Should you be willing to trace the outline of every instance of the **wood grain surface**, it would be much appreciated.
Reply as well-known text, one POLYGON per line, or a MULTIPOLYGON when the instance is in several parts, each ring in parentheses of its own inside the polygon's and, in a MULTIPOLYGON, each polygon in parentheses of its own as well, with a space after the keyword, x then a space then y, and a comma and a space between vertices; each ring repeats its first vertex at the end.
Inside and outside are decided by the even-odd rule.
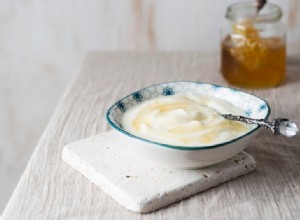
MULTIPOLYGON (((300 206, 299 208, 300 190, 299 186, 300 140, 299 135, 292 139, 281 137, 275 137, 263 130, 247 149, 257 162, 257 168, 255 172, 225 184, 221 187, 215 188, 156 212, 146 215, 140 215, 132 213, 126 210, 95 186, 62 161, 61 156, 63 146, 71 142, 108 130, 109 128, 104 116, 107 109, 113 102, 127 94, 150 84, 166 81, 183 80, 195 80, 223 85, 227 85, 218 72, 218 61, 215 55, 196 53, 132 53, 126 52, 110 53, 92 52, 87 56, 79 73, 70 85, 60 101, 29 162, 3 214, 3 220, 70 219, 181 219, 300 219, 300 206)), ((286 83, 277 88, 262 90, 246 90, 267 100, 272 108, 272 117, 284 116, 300 123, 300 98, 298 94, 300 83, 298 56, 288 60, 288 73, 286 83)))

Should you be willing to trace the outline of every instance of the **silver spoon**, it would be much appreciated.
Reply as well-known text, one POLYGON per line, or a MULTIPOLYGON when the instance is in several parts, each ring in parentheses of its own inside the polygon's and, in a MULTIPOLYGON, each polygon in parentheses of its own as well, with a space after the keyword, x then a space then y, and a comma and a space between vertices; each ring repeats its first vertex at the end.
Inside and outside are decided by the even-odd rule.
POLYGON ((282 135, 288 137, 292 137, 296 135, 299 130, 296 124, 288 119, 283 118, 278 118, 270 122, 266 120, 262 119, 255 119, 242 116, 237 116, 230 114, 223 114, 217 113, 220 115, 229 120, 237 121, 242 122, 248 124, 253 124, 261 126, 267 129, 270 129, 274 135, 282 135))
POLYGON ((209 106, 204 105, 200 105, 206 108, 212 110, 212 111, 228 120, 237 121, 248 124, 253 124, 261 126, 267 129, 271 130, 274 135, 282 135, 288 137, 292 137, 296 135, 299 130, 296 124, 288 119, 284 118, 278 118, 272 121, 271 122, 264 119, 255 119, 243 116, 237 115, 227 114, 223 114, 219 112, 214 108, 209 106))

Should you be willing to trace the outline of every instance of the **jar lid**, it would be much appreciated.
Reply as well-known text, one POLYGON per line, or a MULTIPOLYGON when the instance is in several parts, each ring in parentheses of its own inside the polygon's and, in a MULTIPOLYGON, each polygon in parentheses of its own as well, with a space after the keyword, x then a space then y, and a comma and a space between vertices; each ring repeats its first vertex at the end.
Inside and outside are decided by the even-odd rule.
POLYGON ((255 4, 252 2, 242 2, 240 3, 236 3, 232 4, 227 8, 226 17, 227 18, 232 21, 239 22, 247 20, 249 20, 253 22, 271 22, 278 21, 282 16, 282 12, 281 7, 275 4, 269 3, 267 3, 261 11, 257 15, 256 10, 257 10, 255 4))

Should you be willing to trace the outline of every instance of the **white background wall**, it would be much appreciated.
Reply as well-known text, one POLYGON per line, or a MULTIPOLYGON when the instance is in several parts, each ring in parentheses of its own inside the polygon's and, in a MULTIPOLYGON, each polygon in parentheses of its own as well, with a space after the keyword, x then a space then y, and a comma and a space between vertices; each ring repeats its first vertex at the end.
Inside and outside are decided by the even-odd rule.
MULTIPOLYGON (((64 89, 77 69, 82 58, 87 50, 92 50, 197 50, 205 52, 218 51, 220 25, 223 20, 226 6, 233 1, 227 0, 126 0, 22 0, 0 0, 0 183, 0 214, 4 207, 23 170, 38 139, 46 125, 55 106, 64 89)), ((298 12, 300 8, 300 0, 272 0, 282 6, 285 14, 283 20, 287 24, 289 36, 289 46, 300 41, 300 16, 298 12)), ((289 53, 297 52, 300 48, 290 47, 289 53)))

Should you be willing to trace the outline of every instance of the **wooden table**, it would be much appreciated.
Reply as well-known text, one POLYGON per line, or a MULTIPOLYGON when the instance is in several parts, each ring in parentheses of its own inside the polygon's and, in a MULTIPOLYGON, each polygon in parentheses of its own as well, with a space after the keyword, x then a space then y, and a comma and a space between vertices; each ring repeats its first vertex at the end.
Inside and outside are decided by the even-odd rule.
MULTIPOLYGON (((300 136, 290 139, 282 137, 275 137, 263 130, 246 150, 256 158, 257 168, 255 172, 212 189, 153 213, 145 215, 140 215, 127 211, 98 188, 62 161, 61 154, 63 147, 69 143, 110 129, 104 117, 107 108, 116 100, 131 92, 148 85, 164 81, 187 80, 195 80, 211 83, 227 85, 220 75, 218 69, 218 56, 195 53, 112 53, 90 52, 84 61, 81 69, 66 91, 59 103, 24 172, 3 214, 3 220, 78 219, 182 219, 217 219, 221 218, 236 219, 300 219, 300 136)), ((299 57, 288 58, 287 82, 276 89, 257 90, 247 91, 266 99, 272 108, 272 117, 284 116, 292 119, 300 124, 300 66, 299 57)))

